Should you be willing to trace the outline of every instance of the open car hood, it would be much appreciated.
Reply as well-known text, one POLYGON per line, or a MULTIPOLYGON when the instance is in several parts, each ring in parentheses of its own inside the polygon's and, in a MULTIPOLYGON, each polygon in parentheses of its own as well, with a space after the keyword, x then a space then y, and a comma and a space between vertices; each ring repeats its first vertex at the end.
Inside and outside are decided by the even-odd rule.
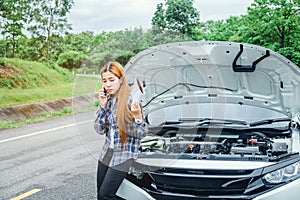
POLYGON ((223 117, 229 113, 231 118, 239 117, 246 114, 253 116, 253 112, 260 112, 259 116, 262 118, 290 116, 300 111, 300 72, 298 67, 286 58, 277 53, 265 48, 254 45, 230 42, 200 42, 192 41, 190 42, 171 43, 152 47, 138 54, 129 61, 125 68, 129 84, 133 84, 135 78, 138 78, 144 88, 145 92, 142 102, 144 113, 149 119, 150 123, 157 124, 164 121, 172 119, 172 117, 214 117, 219 114, 218 118, 223 117), (183 113, 188 110, 188 114, 183 113))

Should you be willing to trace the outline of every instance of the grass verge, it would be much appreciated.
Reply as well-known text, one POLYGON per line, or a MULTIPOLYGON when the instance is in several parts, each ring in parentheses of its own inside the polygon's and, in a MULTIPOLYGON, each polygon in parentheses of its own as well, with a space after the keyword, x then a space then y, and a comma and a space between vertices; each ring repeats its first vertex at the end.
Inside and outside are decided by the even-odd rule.
POLYGON ((55 112, 49 114, 45 113, 41 115, 43 116, 31 118, 24 121, 18 122, 11 122, 3 121, 5 122, 0 121, 0 130, 10 128, 15 128, 20 127, 24 125, 33 123, 38 122, 44 121, 60 117, 67 116, 75 113, 70 109, 64 109, 63 111, 55 112))
POLYGON ((74 83, 59 83, 61 84, 52 85, 41 87, 29 89, 22 89, 18 88, 12 89, 0 89, 0 108, 28 103, 40 102, 57 99, 63 98, 72 97, 73 93, 73 87, 74 83))
MULTIPOLYGON (((90 93, 97 91, 101 88, 101 82, 98 77, 90 77, 78 76, 73 83, 63 83, 41 87, 29 89, 0 89, 0 108, 3 107, 18 105, 26 103, 42 102, 45 101, 70 97, 82 95, 90 93)), ((23 126, 27 124, 44 121, 73 114, 75 114, 73 110, 64 109, 63 111, 54 112, 50 114, 45 113, 38 117, 33 117, 21 122, 13 121, 0 121, 0 129, 15 128, 23 126)), ((95 102, 95 106, 96 108, 99 102, 95 102)), ((91 108, 85 111, 91 111, 91 108)), ((84 110, 80 111, 84 113, 84 110)))
POLYGON ((62 83, 29 89, 13 88, 15 89, 0 88, 0 108, 28 103, 41 102, 58 99, 71 97, 73 96, 77 96, 90 93, 97 91, 101 88, 101 81, 96 77, 76 77, 75 81, 71 83, 62 83))

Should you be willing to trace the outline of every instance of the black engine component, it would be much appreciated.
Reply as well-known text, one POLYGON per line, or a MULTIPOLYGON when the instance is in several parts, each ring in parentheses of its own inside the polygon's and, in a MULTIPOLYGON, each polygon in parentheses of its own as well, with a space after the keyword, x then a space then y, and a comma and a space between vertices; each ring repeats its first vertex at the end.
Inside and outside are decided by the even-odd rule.
POLYGON ((162 153, 173 154, 182 154, 205 155, 216 155, 220 156, 224 155, 249 156, 265 156, 270 157, 277 156, 288 153, 288 139, 281 138, 279 142, 276 138, 272 139, 266 136, 265 134, 257 132, 249 132, 245 133, 236 134, 229 133, 221 135, 203 135, 195 134, 191 139, 191 135, 187 136, 186 134, 179 134, 175 137, 162 137, 156 136, 155 141, 149 140, 142 142, 140 150, 141 152, 150 151, 158 151, 162 153))

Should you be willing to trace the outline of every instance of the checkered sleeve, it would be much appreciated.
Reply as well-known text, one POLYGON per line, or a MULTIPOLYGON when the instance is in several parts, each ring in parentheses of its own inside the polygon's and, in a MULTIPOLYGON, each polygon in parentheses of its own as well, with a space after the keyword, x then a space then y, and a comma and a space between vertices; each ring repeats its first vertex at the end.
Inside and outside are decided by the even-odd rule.
POLYGON ((148 131, 148 124, 143 120, 141 124, 134 123, 133 126, 134 126, 133 133, 134 133, 133 136, 141 139, 146 136, 146 135, 148 131))
POLYGON ((96 113, 96 118, 94 122, 94 128, 97 133, 103 135, 107 133, 109 128, 109 127, 107 119, 108 114, 109 110, 105 108, 99 107, 99 108, 96 113))

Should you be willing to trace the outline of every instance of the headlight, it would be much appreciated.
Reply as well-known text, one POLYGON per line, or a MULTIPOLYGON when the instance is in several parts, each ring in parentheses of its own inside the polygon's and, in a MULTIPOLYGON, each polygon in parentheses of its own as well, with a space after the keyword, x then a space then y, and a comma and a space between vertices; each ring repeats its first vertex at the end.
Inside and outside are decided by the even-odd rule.
POLYGON ((269 184, 276 184, 288 181, 293 179, 299 176, 300 174, 300 162, 298 162, 283 168, 269 173, 264 176, 263 179, 269 184))
POLYGON ((134 176, 139 180, 141 180, 143 178, 144 172, 141 171, 141 170, 134 168, 136 167, 131 166, 129 170, 129 174, 133 175, 134 176))

